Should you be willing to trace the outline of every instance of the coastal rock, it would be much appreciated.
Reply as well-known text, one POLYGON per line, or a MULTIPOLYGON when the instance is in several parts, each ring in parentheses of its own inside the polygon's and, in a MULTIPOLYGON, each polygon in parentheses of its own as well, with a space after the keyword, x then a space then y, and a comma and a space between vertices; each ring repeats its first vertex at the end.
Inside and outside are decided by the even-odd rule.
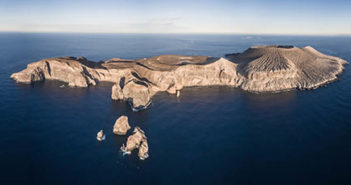
POLYGON ((34 63, 28 64, 26 69, 18 73, 11 74, 11 77, 18 82, 29 83, 33 82, 42 81, 46 79, 49 80, 57 80, 62 81, 68 83, 69 86, 74 87, 86 87, 89 85, 96 85, 96 82, 93 76, 90 75, 90 68, 82 64, 85 62, 88 64, 89 62, 82 58, 66 57, 60 57, 62 58, 44 59, 34 63))
POLYGON ((84 58, 66 57, 44 59, 34 63, 29 64, 25 70, 10 75, 14 80, 21 83, 30 83, 45 80, 57 80, 65 82, 72 87, 86 87, 90 85, 94 85, 98 82, 104 81, 113 83, 111 98, 115 100, 121 100, 129 102, 133 110, 137 111, 146 108, 151 102, 152 97, 158 92, 167 92, 171 94, 177 94, 183 87, 220 86, 227 86, 240 88, 244 90, 258 92, 269 92, 284 91, 294 89, 313 89, 335 80, 339 74, 343 71, 343 66, 347 62, 339 58, 323 54, 317 51, 310 46, 301 48, 290 46, 282 46, 276 45, 272 46, 255 46, 248 49, 242 53, 226 54, 227 59, 203 56, 164 55, 136 60, 126 60, 114 58, 104 62, 95 63, 84 58))
POLYGON ((122 90, 123 95, 124 99, 128 101, 134 110, 141 110, 147 107, 151 102, 151 93, 149 89, 148 84, 142 81, 132 80, 128 82, 127 82, 122 90))
POLYGON ((139 148, 138 155, 141 160, 148 158, 148 146, 147 139, 143 130, 140 129, 140 127, 135 127, 132 135, 128 137, 126 145, 122 145, 121 150, 126 154, 131 154, 132 151, 139 148))
POLYGON ((133 131, 133 135, 129 136, 127 140, 126 147, 126 151, 129 152, 130 152, 135 149, 139 148, 140 144, 147 139, 143 130, 139 127, 135 127, 133 131))
POLYGON ((123 92, 122 89, 119 84, 114 84, 112 87, 111 99, 116 100, 124 100, 123 92))
POLYGON ((131 128, 128 122, 128 117, 126 116, 122 116, 118 118, 115 123, 113 129, 113 133, 119 135, 125 135, 130 128, 131 128))
POLYGON ((97 133, 97 137, 96 137, 98 141, 102 141, 105 140, 105 133, 104 135, 103 130, 101 130, 97 133))
POLYGON ((139 148, 138 155, 140 160, 144 160, 148 158, 149 157, 148 150, 149 149, 148 145, 147 140, 146 140, 142 142, 139 148))
POLYGON ((129 103, 134 111, 138 111, 146 108, 151 102, 151 97, 153 96, 154 92, 150 88, 150 84, 149 84, 145 81, 139 80, 135 78, 132 78, 126 82, 125 83, 125 78, 121 78, 124 80, 117 83, 112 86, 112 93, 111 98, 115 100, 123 100, 129 102, 129 103))

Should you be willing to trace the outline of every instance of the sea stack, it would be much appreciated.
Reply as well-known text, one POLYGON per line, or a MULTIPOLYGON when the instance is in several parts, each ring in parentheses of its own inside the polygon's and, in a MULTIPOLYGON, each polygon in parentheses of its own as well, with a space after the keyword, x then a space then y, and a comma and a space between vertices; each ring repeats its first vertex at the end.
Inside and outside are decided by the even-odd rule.
POLYGON ((29 83, 46 80, 58 80, 66 83, 71 87, 84 87, 95 85, 99 82, 104 81, 113 83, 111 98, 114 100, 128 101, 134 111, 139 111, 145 109, 151 104, 152 98, 157 92, 167 92, 171 94, 178 93, 183 87, 227 86, 240 88, 244 90, 255 92, 274 92, 285 91, 295 89, 313 89, 336 80, 343 70, 343 66, 347 62, 339 58, 323 54, 309 46, 301 48, 290 46, 273 45, 271 46, 254 46, 241 53, 227 54, 226 58, 201 56, 164 55, 136 60, 124 60, 119 58, 115 58, 102 62, 96 63, 81 57, 70 57, 48 58, 29 64, 26 69, 11 75, 11 78, 20 83, 29 83))
POLYGON ((96 137, 98 141, 102 141, 105 140, 105 133, 104 135, 103 130, 101 130, 97 133, 97 137, 96 137))
POLYGON ((126 154, 131 154, 132 151, 139 148, 138 155, 141 160, 148 158, 148 146, 147 139, 143 130, 139 127, 135 127, 132 135, 128 137, 126 145, 122 145, 121 150, 126 154))
POLYGON ((126 116, 120 116, 116 121, 113 128, 113 133, 117 135, 125 135, 130 128, 131 128, 128 122, 128 117, 126 116))

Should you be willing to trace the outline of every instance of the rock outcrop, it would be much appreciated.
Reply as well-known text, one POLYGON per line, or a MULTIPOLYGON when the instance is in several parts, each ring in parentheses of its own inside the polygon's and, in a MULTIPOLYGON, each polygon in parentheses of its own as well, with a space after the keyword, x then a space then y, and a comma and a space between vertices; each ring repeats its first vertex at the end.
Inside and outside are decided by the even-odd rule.
POLYGON ((148 84, 142 81, 134 79, 131 79, 123 84, 123 88, 118 84, 113 85, 111 98, 115 100, 123 100, 128 102, 131 106, 134 111, 138 111, 146 108, 151 102, 151 98, 155 92, 154 92, 150 89, 148 84))
POLYGON ((135 127, 133 131, 133 135, 129 136, 127 140, 126 147, 126 151, 129 152, 130 152, 135 149, 139 148, 140 144, 147 139, 143 130, 142 131, 140 127, 135 127))
POLYGON ((149 149, 148 145, 147 140, 146 140, 142 141, 142 142, 139 148, 138 155, 140 160, 144 160, 148 158, 149 157, 148 150, 149 149))
POLYGON ((65 82, 72 87, 86 87, 90 85, 95 85, 101 81, 105 81, 114 83, 112 90, 111 99, 118 100, 128 101, 135 112, 145 108, 151 103, 152 96, 159 92, 165 91, 171 94, 180 94, 180 90, 184 87, 199 86, 224 86, 237 87, 249 91, 261 92, 282 91, 294 89, 313 89, 330 82, 336 80, 338 75, 342 72, 345 61, 339 58, 323 54, 310 47, 299 48, 292 46, 257 46, 247 49, 244 53, 230 54, 226 55, 227 59, 202 56, 165 55, 137 60, 123 60, 118 58, 114 58, 104 62, 94 63, 82 57, 77 58, 73 57, 51 58, 42 60, 28 65, 26 69, 20 72, 12 74, 11 77, 18 82, 28 83, 45 80, 57 80, 65 82))
POLYGON ((119 135, 125 135, 130 128, 131 128, 128 122, 128 117, 126 116, 120 116, 116 121, 113 128, 113 133, 119 135))
POLYGON ((141 160, 148 158, 148 146, 147 139, 143 130, 142 131, 139 127, 135 127, 132 135, 128 137, 126 145, 122 145, 121 150, 126 154, 131 154, 132 151, 139 148, 138 155, 141 160))
POLYGON ((105 133, 104 135, 103 130, 101 130, 97 133, 97 137, 96 137, 98 141, 102 141, 105 140, 105 133))

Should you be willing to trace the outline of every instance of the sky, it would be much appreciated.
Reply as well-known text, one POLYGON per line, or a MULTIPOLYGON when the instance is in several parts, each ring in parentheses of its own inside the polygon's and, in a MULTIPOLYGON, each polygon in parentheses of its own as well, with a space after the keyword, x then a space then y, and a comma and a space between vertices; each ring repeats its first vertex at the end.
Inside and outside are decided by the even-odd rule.
POLYGON ((253 34, 282 34, 305 35, 328 35, 351 34, 351 0, 231 0, 106 0, 0 0, 0 31, 9 32, 63 32, 106 33, 176 33, 253 34))

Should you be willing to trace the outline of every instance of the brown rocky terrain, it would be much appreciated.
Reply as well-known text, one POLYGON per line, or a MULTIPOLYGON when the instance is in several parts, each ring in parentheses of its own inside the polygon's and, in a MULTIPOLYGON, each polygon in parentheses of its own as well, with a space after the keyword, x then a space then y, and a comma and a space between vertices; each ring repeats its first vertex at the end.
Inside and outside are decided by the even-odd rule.
POLYGON ((130 126, 128 122, 128 117, 123 115, 124 116, 120 116, 115 122, 113 129, 113 133, 117 135, 125 135, 131 127, 130 126))
POLYGON ((144 160, 148 158, 149 156, 148 151, 149 149, 147 139, 143 130, 139 127, 135 127, 133 131, 133 134, 129 136, 127 140, 126 145, 123 144, 121 148, 122 152, 123 152, 126 154, 131 154, 132 151, 136 149, 138 149, 138 153, 139 159, 144 160))
POLYGON ((90 85, 95 85, 99 82, 105 81, 113 83, 111 99, 120 100, 128 101, 134 110, 139 110, 147 107, 150 103, 153 95, 159 92, 165 91, 171 94, 178 94, 181 89, 185 87, 200 86, 224 86, 237 87, 247 91, 264 92, 269 92, 284 91, 294 89, 313 89, 330 82, 334 81, 341 72, 346 61, 336 57, 323 54, 309 46, 302 48, 291 46, 256 46, 248 49, 242 53, 232 54, 227 54, 225 58, 219 58, 203 56, 164 55, 136 60, 125 60, 118 58, 114 58, 107 61, 98 63, 90 61, 82 57, 70 57, 48 58, 29 64, 26 69, 10 75, 16 82, 25 83, 29 83, 46 80, 58 80, 66 83, 72 87, 86 87, 90 85))

